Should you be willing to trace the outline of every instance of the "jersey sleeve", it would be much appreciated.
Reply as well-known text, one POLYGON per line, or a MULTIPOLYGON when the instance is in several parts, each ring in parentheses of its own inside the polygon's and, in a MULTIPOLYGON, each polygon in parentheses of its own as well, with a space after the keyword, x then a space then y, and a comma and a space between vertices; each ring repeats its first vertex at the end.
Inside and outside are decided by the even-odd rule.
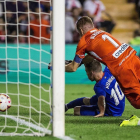
POLYGON ((82 38, 78 44, 76 51, 76 55, 80 58, 83 59, 85 56, 86 51, 85 53, 86 45, 83 39, 82 38))
POLYGON ((81 58, 77 55, 75 55, 74 61, 77 63, 81 63, 82 62, 82 58, 81 58))
POLYGON ((102 96, 106 97, 106 94, 105 90, 104 90, 99 86, 95 86, 94 88, 95 94, 98 96, 96 97, 102 96))
POLYGON ((108 67, 106 66, 104 70, 104 72, 108 72, 109 73, 113 76, 108 67))
POLYGON ((104 68, 104 72, 110 72, 110 71, 107 66, 104 68))

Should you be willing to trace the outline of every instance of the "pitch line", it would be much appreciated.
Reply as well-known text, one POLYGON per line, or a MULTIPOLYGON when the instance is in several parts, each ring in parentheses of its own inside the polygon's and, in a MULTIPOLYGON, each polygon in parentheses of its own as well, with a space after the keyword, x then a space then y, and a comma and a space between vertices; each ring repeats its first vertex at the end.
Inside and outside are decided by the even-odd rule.
MULTIPOLYGON (((30 123, 26 121, 23 119, 18 118, 10 115, 0 115, 0 117, 8 118, 14 121, 19 123, 20 125, 24 125, 39 131, 43 132, 43 133, 51 135, 51 133, 52 131, 42 127, 36 125, 30 122, 30 123)), ((63 136, 65 137, 57 137, 63 140, 75 140, 67 136, 63 136)))

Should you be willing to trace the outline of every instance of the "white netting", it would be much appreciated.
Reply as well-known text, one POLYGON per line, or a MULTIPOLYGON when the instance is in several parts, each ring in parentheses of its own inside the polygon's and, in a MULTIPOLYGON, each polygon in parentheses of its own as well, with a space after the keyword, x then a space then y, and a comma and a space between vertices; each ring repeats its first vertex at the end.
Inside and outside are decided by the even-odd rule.
POLYGON ((51 14, 50 10, 51 0, 1 0, 0 3, 0 67, 0 93, 7 93, 10 97, 12 101, 12 107, 5 112, 0 112, 0 135, 41 135, 47 133, 51 133, 50 129, 51 119, 51 89, 50 85, 51 81, 51 71, 48 70, 48 64, 51 60, 50 35, 50 18, 51 14))

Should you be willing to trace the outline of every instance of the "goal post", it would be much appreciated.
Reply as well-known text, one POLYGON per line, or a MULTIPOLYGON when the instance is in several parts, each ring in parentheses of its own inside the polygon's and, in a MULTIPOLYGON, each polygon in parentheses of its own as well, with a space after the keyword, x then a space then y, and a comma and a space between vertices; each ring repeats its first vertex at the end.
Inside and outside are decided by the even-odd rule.
POLYGON ((0 3, 0 7, 3 7, 4 11, 0 11, 0 16, 3 14, 3 22, 1 16, 0 19, 0 26, 3 27, 3 32, 0 32, 0 42, 2 39, 3 42, 0 46, 0 93, 5 93, 9 95, 12 101, 11 108, 4 112, 0 112, 0 136, 13 136, 17 135, 22 136, 43 136, 46 134, 51 134, 56 137, 65 138, 65 113, 64 109, 65 89, 65 25, 65 0, 2 0, 0 3), (41 7, 43 7, 43 3, 49 3, 52 7, 52 12, 47 12, 41 11, 41 7), (43 31, 48 31, 51 27, 52 33, 51 37, 47 37, 42 34, 43 31), (38 5, 37 10, 31 11, 30 6, 34 7, 34 5, 38 5), (24 7, 18 7, 22 2, 27 10, 20 10, 24 7), (48 69, 48 65, 52 60, 52 71, 48 69), (13 12, 9 10, 8 7, 12 7, 13 12), (43 18, 49 20, 48 22, 41 19, 43 18), (12 16, 16 19, 13 22, 12 16), (19 31, 24 29, 24 33, 19 31), (48 42, 52 42, 52 46, 48 43, 48 42), (36 30, 39 32, 35 34, 36 30), (49 24, 50 21, 53 24, 49 24), (32 32, 33 28, 34 30, 33 34, 32 32), (35 17, 37 17, 37 22, 35 17), (9 5, 6 3, 9 2, 9 5), (10 33, 9 28, 11 31, 10 33))
POLYGON ((53 71, 52 69, 53 75, 53 114, 53 136, 64 136, 65 134, 65 121, 64 108, 65 90, 65 66, 64 62, 65 58, 65 0, 53 0, 53 51, 52 49, 53 55, 53 71))

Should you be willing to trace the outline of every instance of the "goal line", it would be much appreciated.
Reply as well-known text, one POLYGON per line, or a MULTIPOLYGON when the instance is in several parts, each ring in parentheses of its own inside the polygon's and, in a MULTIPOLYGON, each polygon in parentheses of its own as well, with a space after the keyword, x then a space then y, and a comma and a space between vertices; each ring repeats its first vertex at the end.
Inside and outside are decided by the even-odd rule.
MULTIPOLYGON (((38 131, 43 133, 38 133, 33 131, 32 133, 21 133, 23 134, 19 133, 7 133, 3 132, 1 133, 0 131, 0 136, 45 136, 46 134, 51 135, 52 133, 52 131, 47 129, 34 124, 30 122, 30 123, 26 121, 23 119, 21 119, 11 115, 0 115, 0 117, 1 117, 13 120, 14 121, 17 123, 21 124, 19 125, 24 125, 28 127, 38 131)), ((63 136, 61 137, 57 137, 60 138, 62 140, 75 140, 67 136, 63 136)), ((51 124, 51 121, 50 122, 51 124)))

